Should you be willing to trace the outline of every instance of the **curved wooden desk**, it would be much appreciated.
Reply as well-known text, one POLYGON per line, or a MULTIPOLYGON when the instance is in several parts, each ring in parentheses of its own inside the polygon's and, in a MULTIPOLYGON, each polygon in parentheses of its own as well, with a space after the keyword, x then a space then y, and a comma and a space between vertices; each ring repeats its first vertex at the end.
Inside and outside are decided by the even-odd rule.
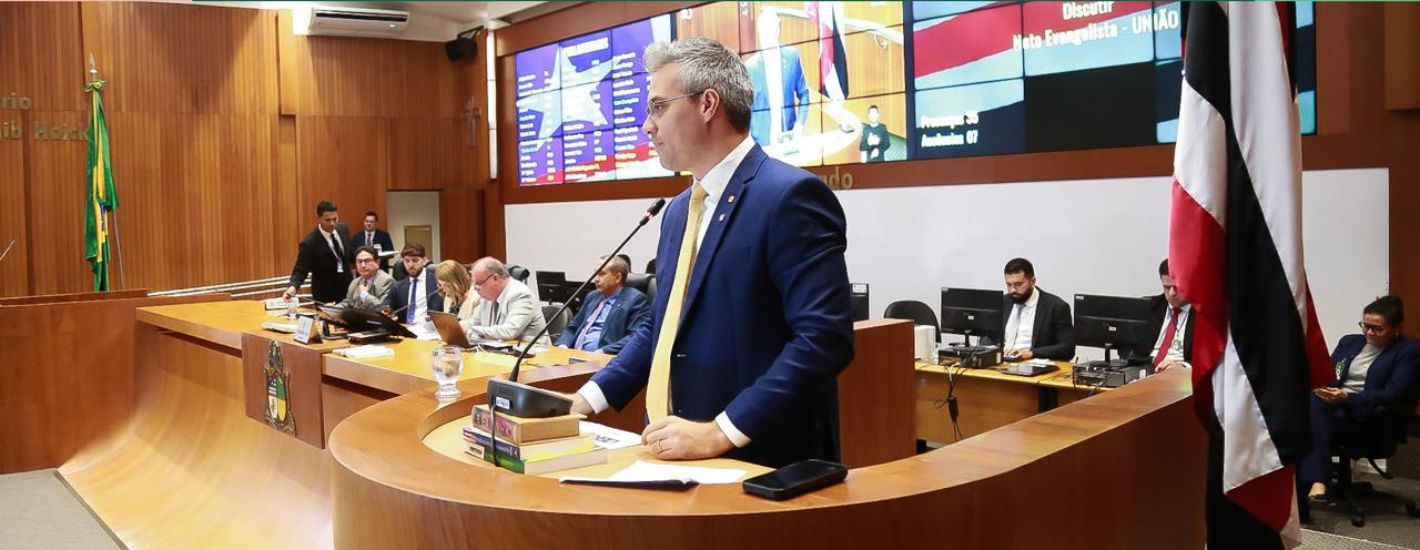
MULTIPOLYGON (((427 447, 421 439, 432 430, 467 413, 469 404, 483 400, 482 383, 462 383, 465 398, 442 409, 427 390, 389 400, 349 417, 331 433, 333 531, 338 548, 545 548, 564 545, 617 548, 838 547, 897 547, 929 541, 970 548, 1194 548, 1201 547, 1205 436, 1191 413, 1187 374, 1169 373, 1060 408, 923 455, 851 471, 845 483, 787 502, 772 502, 745 495, 737 484, 699 487, 684 493, 560 485, 557 481, 464 464, 427 447)), ((574 390, 592 369, 579 366, 536 369, 525 381, 561 391, 574 390)))

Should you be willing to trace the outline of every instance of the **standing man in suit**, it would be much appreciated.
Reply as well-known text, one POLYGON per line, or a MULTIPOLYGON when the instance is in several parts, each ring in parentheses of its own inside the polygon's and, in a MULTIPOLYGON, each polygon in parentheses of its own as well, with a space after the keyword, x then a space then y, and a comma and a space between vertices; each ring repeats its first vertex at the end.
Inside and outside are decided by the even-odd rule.
POLYGON ((355 234, 351 241, 351 248, 355 249, 364 246, 370 246, 376 249, 379 269, 383 271, 388 270, 389 264, 386 256, 381 255, 385 252, 394 250, 393 242, 388 232, 378 228, 378 214, 374 211, 367 211, 364 216, 363 223, 363 231, 355 234))
POLYGON ((633 288, 623 287, 630 268, 628 261, 619 255, 609 261, 593 280, 596 289, 587 294, 577 315, 566 328, 558 342, 559 346, 614 355, 620 352, 633 330, 650 321, 650 306, 645 294, 633 288))
POLYGON ((1037 358, 1060 360, 1069 360, 1074 357, 1073 322, 1069 305, 1060 298, 1037 288, 1035 274, 1032 263, 1023 258, 1014 258, 1007 263, 1004 269, 1006 288, 1002 309, 1003 333, 1002 347, 1005 357, 1012 360, 1026 360, 1037 358))
POLYGON ((660 459, 699 459, 722 455, 774 467, 809 458, 836 460, 839 456, 836 377, 850 362, 854 353, 850 288, 845 265, 846 221, 836 195, 814 175, 769 157, 749 136, 753 92, 747 71, 736 54, 714 40, 699 37, 649 46, 643 60, 652 77, 644 131, 650 135, 665 169, 692 173, 693 183, 670 202, 662 219, 656 277, 664 285, 652 304, 652 322, 637 329, 617 356, 574 395, 573 410, 584 414, 623 407, 644 388, 650 423, 643 432, 643 444, 660 459))
POLYGON ((428 266, 428 262, 423 245, 416 243, 408 243, 401 252, 401 263, 405 273, 405 278, 395 282, 391 290, 389 304, 396 320, 404 324, 423 323, 427 318, 427 311, 443 311, 444 305, 442 296, 438 291, 433 268, 428 266))
POLYGON ((359 246, 354 253, 356 276, 350 283, 345 298, 338 305, 342 307, 351 307, 365 309, 379 309, 387 305, 390 291, 394 281, 390 275, 378 269, 377 252, 375 248, 370 246, 359 246))
POLYGON ((754 95, 752 111, 766 113, 751 120, 751 133, 755 142, 762 146, 773 145, 802 135, 803 125, 807 118, 810 93, 798 50, 792 46, 779 46, 780 18, 775 12, 764 12, 757 18, 759 45, 764 49, 752 56, 746 64, 754 95))
POLYGON ((1159 266, 1159 276, 1163 291, 1161 295, 1154 298, 1154 305, 1149 324, 1146 329, 1148 334, 1158 334, 1155 343, 1151 346, 1142 346, 1134 352, 1150 357, 1155 368, 1155 372, 1161 372, 1174 368, 1191 368, 1191 355, 1193 339, 1194 318, 1191 313, 1191 305, 1187 298, 1181 293, 1171 276, 1168 262, 1166 258, 1159 266))
MULTIPOLYGON (((511 277, 505 264, 499 260, 491 257, 486 257, 474 262, 471 272, 475 290, 481 298, 478 310, 471 319, 462 323, 470 340, 484 339, 529 341, 546 327, 546 319, 530 288, 523 283, 511 277)), ((544 334, 539 340, 538 344, 550 344, 548 337, 544 334)))
POLYGON ((313 300, 319 303, 327 303, 342 300, 351 278, 351 271, 348 248, 349 238, 346 226, 340 223, 337 206, 328 201, 319 201, 316 210, 318 225, 302 239, 298 247, 298 255, 284 296, 289 300, 310 275, 313 300))
POLYGON ((1403 441, 1407 423, 1413 414, 1420 373, 1420 344, 1402 334, 1404 315, 1402 300, 1394 296, 1384 296, 1365 306, 1360 326, 1362 333, 1344 336, 1338 343, 1331 358, 1338 370, 1338 378, 1330 386, 1314 389, 1310 401, 1310 422, 1313 444, 1311 452, 1300 462, 1297 472, 1299 490, 1310 485, 1307 497, 1313 501, 1324 499, 1331 476, 1331 443, 1336 437, 1365 438, 1388 438, 1392 441, 1403 441))

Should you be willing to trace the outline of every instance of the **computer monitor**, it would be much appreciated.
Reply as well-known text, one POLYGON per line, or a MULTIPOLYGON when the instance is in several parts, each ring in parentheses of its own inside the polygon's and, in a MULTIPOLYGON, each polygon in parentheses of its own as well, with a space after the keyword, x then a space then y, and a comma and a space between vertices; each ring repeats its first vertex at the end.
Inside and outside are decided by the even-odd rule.
POLYGON ((1106 352, 1105 360, 1109 362, 1111 350, 1132 350, 1143 344, 1152 342, 1152 335, 1146 333, 1153 306, 1151 298, 1109 296, 1076 294, 1074 298, 1074 336, 1077 345, 1104 348, 1106 352))
POLYGON ((565 272, 537 271, 536 276, 538 296, 542 301, 552 303, 564 303, 568 300, 564 290, 565 284, 565 272))
MULTIPOLYGON (((582 285, 584 281, 564 281, 558 295, 564 299, 561 303, 569 303, 568 313, 574 315, 580 308, 586 291, 579 294, 575 291, 582 285)), ((594 286, 588 285, 588 290, 594 289, 594 286)))
POLYGON ((869 319, 869 285, 862 283, 850 283, 852 310, 852 318, 855 322, 869 319))
POLYGON ((940 307, 941 329, 944 333, 966 335, 968 345, 972 336, 979 337, 996 333, 1002 325, 1001 318, 1002 294, 1001 290, 991 290, 942 287, 940 307))

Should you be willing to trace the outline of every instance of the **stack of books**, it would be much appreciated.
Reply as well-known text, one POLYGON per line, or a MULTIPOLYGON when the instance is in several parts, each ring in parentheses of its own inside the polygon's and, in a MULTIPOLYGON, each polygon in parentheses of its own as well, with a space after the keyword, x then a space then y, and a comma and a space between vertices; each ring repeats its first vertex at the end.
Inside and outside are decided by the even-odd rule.
POLYGON ((608 449, 597 446, 595 434, 580 432, 580 422, 584 416, 575 414, 544 418, 522 418, 501 414, 497 416, 496 438, 493 437, 492 416, 486 404, 473 407, 472 424, 464 427, 463 434, 468 446, 467 453, 476 458, 493 463, 495 453, 492 447, 496 444, 497 465, 517 473, 533 475, 606 463, 608 449))

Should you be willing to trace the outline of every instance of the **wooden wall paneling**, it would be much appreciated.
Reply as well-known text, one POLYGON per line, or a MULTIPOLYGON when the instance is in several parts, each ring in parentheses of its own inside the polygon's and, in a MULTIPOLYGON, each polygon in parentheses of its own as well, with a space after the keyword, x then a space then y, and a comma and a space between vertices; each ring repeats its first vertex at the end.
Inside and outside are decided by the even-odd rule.
POLYGON ((88 101, 82 87, 87 64, 81 49, 78 3, 20 2, 14 3, 0 3, 0 81, 4 87, 0 92, 8 96, 11 92, 31 98, 33 111, 69 111, 83 109, 88 101))
POLYGON ((1420 27, 1420 4, 1395 3, 1384 5, 1385 92, 1385 104, 1387 109, 1396 110, 1420 108, 1420 36, 1415 33, 1420 27))
POLYGON ((442 43, 415 41, 384 41, 390 53, 388 74, 385 78, 394 79, 396 86, 385 112, 388 116, 404 118, 431 117, 457 118, 461 116, 467 98, 460 76, 460 68, 465 64, 449 61, 442 43))
POLYGON ((105 93, 110 112, 277 113, 278 102, 275 12, 263 10, 215 9, 207 6, 143 3, 91 3, 82 5, 85 29, 95 29, 86 35, 86 47, 94 52, 102 76, 113 83, 112 95, 105 93))
MULTIPOLYGON (((384 211, 390 173, 389 162, 389 119, 377 117, 297 116, 296 123, 299 184, 301 192, 298 210, 304 218, 302 234, 314 226, 314 211, 319 200, 332 200, 341 210, 344 223, 353 226, 359 223, 359 215, 367 210, 384 211)), ((287 254, 294 259, 298 237, 288 244, 287 254)))
POLYGON ((442 248, 439 252, 439 257, 469 263, 485 255, 483 213, 483 191, 464 188, 457 189, 444 189, 439 192, 439 211, 441 242, 442 248))
POLYGON ((402 74, 391 70, 392 63, 391 40, 314 36, 296 37, 297 51, 296 67, 299 89, 297 115, 387 116, 394 107, 391 106, 401 85, 397 81, 402 74))
MULTIPOLYGON (((0 254, 14 243, 8 254, 0 263, 0 296, 24 296, 30 294, 30 224, 27 214, 28 200, 24 183, 26 179, 25 144, 22 140, 0 139, 0 254)), ((9 122, 21 122, 22 118, 15 113, 0 111, 0 125, 9 122)))
POLYGON ((390 178, 388 182, 388 190, 429 190, 464 187, 466 178, 464 156, 473 153, 465 147, 467 130, 464 121, 459 118, 430 118, 400 117, 389 119, 389 130, 390 178))
POLYGON ((293 15, 291 10, 280 10, 277 15, 275 24, 276 28, 277 48, 279 113, 283 115, 296 115, 299 109, 302 72, 301 56, 306 53, 303 42, 297 39, 293 31, 293 15))
POLYGON ((275 167, 275 192, 269 205, 274 217, 274 230, 269 236, 267 256, 272 258, 274 269, 271 275, 289 275, 294 264, 296 253, 296 244, 314 224, 314 212, 299 209, 302 195, 301 191, 297 139, 296 116, 284 115, 279 116, 277 134, 277 161, 275 167))
MULTIPOLYGON (((37 294, 53 294, 93 290, 93 282, 89 265, 84 259, 85 188, 87 145, 84 141, 31 140, 28 145, 30 152, 26 170, 28 183, 29 221, 31 234, 30 265, 34 279, 30 291, 37 294)), ((33 111, 31 117, 56 125, 78 127, 86 123, 86 112, 33 111)), ((117 280, 117 272, 115 268, 112 273, 117 280)))

